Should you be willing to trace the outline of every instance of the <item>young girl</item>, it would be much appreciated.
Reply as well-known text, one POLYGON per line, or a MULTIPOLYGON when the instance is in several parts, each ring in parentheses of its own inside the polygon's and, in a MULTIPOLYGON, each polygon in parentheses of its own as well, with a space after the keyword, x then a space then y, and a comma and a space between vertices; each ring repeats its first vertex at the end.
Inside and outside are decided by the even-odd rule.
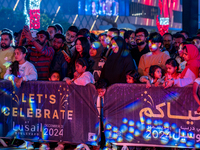
POLYGON ((193 84, 194 80, 198 77, 199 73, 200 61, 200 55, 198 50, 197 47, 191 44, 186 44, 183 48, 183 56, 185 61, 187 61, 186 67, 185 68, 180 75, 180 78, 166 81, 165 86, 165 88, 172 87, 170 86, 176 85, 180 87, 182 87, 186 86, 190 84, 193 84))
POLYGON ((129 71, 126 75, 126 79, 127 83, 134 83, 138 81, 139 75, 137 71, 135 70, 131 70, 133 71, 129 71))
POLYGON ((163 82, 162 75, 162 70, 160 66, 156 65, 152 65, 151 67, 150 65, 149 74, 148 76, 144 76, 140 77, 140 81, 142 82, 146 82, 146 88, 150 88, 151 86, 151 84, 155 84, 155 86, 157 86, 161 83, 163 82))
POLYGON ((27 50, 26 49, 25 47, 21 46, 20 46, 16 48, 14 52, 15 56, 15 60, 7 70, 4 76, 4 79, 8 79, 14 81, 15 85, 19 88, 21 85, 22 81, 26 81, 37 80, 37 71, 32 63, 29 62, 25 60, 27 50))
POLYGON ((95 81, 98 81, 100 77, 102 68, 104 67, 102 66, 106 63, 105 62, 101 57, 101 55, 103 51, 103 47, 101 43, 97 41, 96 41, 92 43, 89 51, 90 56, 90 60, 94 63, 93 64, 92 68, 95 81))
POLYGON ((182 72, 185 68, 187 62, 184 60, 183 55, 183 48, 185 44, 188 44, 185 42, 181 42, 183 43, 180 43, 178 52, 178 56, 175 58, 176 60, 179 64, 178 72, 182 72))
POLYGON ((165 75, 165 81, 168 80, 177 79, 179 75, 178 71, 179 65, 177 61, 175 59, 171 58, 166 61, 166 65, 167 71, 166 69, 167 73, 165 75))
POLYGON ((68 78, 65 78, 65 79, 68 85, 69 83, 69 85, 73 82, 78 85, 82 85, 84 86, 88 84, 89 83, 93 83, 95 82, 94 79, 93 75, 88 71, 86 71, 88 66, 87 62, 84 58, 81 58, 77 59, 77 60, 75 64, 76 72, 74 74, 74 78, 72 80, 68 78))

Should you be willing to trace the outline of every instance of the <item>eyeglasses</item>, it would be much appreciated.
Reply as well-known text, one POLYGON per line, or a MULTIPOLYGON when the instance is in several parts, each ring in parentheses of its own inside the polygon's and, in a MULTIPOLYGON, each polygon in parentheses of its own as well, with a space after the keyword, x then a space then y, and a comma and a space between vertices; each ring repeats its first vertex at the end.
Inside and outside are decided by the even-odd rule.
POLYGON ((135 36, 137 37, 135 38, 140 37, 138 38, 144 37, 144 34, 140 34, 135 36))

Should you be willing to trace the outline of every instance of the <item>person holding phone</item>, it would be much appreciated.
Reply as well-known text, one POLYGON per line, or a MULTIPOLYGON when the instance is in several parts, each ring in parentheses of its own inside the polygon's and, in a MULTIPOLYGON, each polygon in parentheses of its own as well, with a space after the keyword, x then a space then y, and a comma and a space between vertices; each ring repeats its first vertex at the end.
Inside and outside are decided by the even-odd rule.
POLYGON ((37 71, 38 75, 38 80, 48 80, 48 77, 50 65, 52 60, 53 60, 54 52, 53 48, 48 46, 47 43, 48 42, 50 37, 48 32, 43 30, 37 32, 37 37, 35 38, 33 38, 31 33, 28 27, 26 26, 24 26, 20 40, 19 45, 20 47, 25 37, 30 45, 28 49, 27 47, 28 53, 28 59, 35 67, 37 71))

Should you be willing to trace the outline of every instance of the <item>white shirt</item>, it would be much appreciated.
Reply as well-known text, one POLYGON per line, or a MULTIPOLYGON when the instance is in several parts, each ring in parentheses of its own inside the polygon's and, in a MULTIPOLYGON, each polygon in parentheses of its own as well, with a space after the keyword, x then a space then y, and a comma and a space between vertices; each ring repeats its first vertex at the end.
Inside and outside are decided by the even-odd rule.
POLYGON ((75 80, 74 81, 75 84, 79 85, 83 85, 84 86, 88 84, 89 83, 93 83, 91 84, 95 83, 94 78, 94 76, 88 71, 85 72, 79 77, 75 80))
MULTIPOLYGON (((28 81, 37 80, 37 71, 34 65, 31 63, 27 61, 26 62, 20 65, 19 66, 19 74, 23 79, 23 81, 28 81)), ((11 74, 11 68, 9 68, 8 70, 7 68, 5 75, 4 74, 4 79, 9 79, 11 76, 11 79, 15 77, 13 76, 15 75, 11 74)))

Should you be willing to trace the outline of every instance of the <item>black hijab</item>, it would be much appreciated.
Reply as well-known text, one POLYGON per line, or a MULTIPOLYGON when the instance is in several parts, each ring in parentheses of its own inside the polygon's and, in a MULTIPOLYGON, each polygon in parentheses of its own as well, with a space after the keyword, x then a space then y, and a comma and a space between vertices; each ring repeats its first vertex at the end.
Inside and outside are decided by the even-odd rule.
POLYGON ((109 85, 116 83, 126 83, 126 73, 132 70, 135 70, 136 68, 135 64, 134 63, 133 59, 129 51, 127 50, 126 49, 126 44, 125 40, 121 37, 118 36, 111 39, 113 40, 110 41, 114 40, 119 48, 118 52, 116 53, 113 52, 113 50, 110 56, 109 56, 102 70, 101 77, 99 78, 102 78, 108 81, 109 83, 109 85))

